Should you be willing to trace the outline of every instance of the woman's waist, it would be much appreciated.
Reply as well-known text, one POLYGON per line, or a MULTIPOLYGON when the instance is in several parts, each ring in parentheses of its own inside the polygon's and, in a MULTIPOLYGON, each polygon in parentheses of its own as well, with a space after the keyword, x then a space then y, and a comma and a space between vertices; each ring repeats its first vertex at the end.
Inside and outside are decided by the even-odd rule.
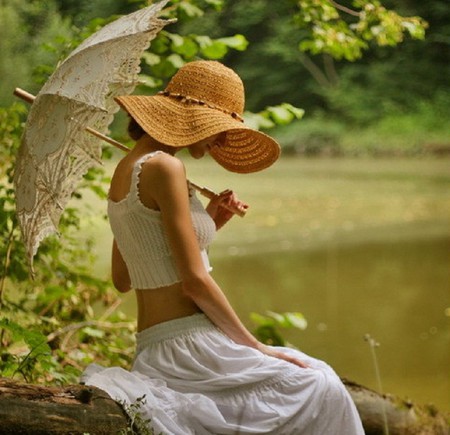
POLYGON ((142 330, 137 332, 136 336, 138 349, 139 353, 140 348, 168 339, 188 333, 192 330, 199 329, 217 329, 203 312, 197 312, 192 314, 164 321, 148 327, 142 330))
POLYGON ((169 286, 152 289, 148 289, 136 290, 138 318, 138 332, 164 322, 192 315, 201 311, 192 299, 185 295, 182 288, 182 283, 178 282, 169 286))

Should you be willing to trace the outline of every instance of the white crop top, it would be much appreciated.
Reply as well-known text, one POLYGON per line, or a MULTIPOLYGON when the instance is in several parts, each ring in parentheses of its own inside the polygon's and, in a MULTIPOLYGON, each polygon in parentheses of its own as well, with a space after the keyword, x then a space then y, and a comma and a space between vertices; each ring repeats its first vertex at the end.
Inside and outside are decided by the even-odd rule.
MULTIPOLYGON (((111 227, 120 252, 127 266, 131 281, 131 287, 135 289, 146 289, 162 287, 181 281, 163 227, 160 211, 148 208, 140 201, 138 187, 142 164, 161 150, 142 156, 135 164, 133 170, 130 191, 125 198, 117 202, 108 199, 108 214, 111 227)), ((191 213, 194 229, 201 251, 203 262, 207 271, 211 271, 206 250, 216 232, 215 223, 205 210, 192 188, 189 188, 191 213)))

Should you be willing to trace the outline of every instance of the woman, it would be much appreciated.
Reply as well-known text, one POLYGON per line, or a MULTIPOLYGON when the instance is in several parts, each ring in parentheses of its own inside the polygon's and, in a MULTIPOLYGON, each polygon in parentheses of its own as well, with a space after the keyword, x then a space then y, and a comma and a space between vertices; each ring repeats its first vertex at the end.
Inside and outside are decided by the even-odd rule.
POLYGON ((279 156, 279 146, 273 139, 242 124, 244 93, 242 82, 234 72, 218 62, 196 61, 187 64, 172 78, 165 91, 155 96, 126 96, 115 99, 131 117, 129 132, 136 141, 135 147, 119 164, 112 179, 108 204, 108 212, 114 236, 112 259, 113 282, 120 292, 135 290, 138 304, 137 352, 132 369, 89 367, 84 376, 85 383, 101 388, 117 400, 132 404, 145 395, 140 413, 158 433, 182 435, 189 434, 359 434, 364 433, 355 407, 340 380, 329 366, 298 351, 267 346, 257 341, 244 326, 211 276, 207 250, 217 228, 221 227, 233 216, 225 207, 232 206, 245 209, 247 205, 238 200, 232 192, 226 191, 213 198, 205 210, 187 181, 183 164, 174 154, 186 147, 193 158, 201 158, 207 152, 226 169, 239 173, 254 172, 270 166, 279 156))

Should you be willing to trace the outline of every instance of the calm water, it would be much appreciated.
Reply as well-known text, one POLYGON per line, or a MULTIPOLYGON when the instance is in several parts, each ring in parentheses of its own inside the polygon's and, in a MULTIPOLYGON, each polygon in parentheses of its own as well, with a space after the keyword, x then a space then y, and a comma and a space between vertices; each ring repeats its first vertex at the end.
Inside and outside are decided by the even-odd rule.
POLYGON ((433 403, 443 410, 450 410, 450 267, 450 239, 440 237, 433 239, 362 244, 351 246, 338 246, 331 244, 325 249, 303 252, 295 251, 267 254, 215 258, 213 253, 214 276, 228 295, 233 305, 250 328, 249 313, 253 311, 263 313, 267 310, 303 312, 308 321, 308 329, 285 334, 289 341, 312 355, 327 361, 343 376, 378 390, 370 348, 363 338, 367 332, 381 344, 376 351, 382 379, 383 390, 420 403, 433 403))

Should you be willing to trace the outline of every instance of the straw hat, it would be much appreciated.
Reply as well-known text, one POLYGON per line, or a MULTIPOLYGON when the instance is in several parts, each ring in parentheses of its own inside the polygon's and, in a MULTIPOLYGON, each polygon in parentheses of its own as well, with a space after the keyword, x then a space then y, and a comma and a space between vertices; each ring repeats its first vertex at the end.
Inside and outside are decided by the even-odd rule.
POLYGON ((276 161, 280 153, 280 147, 274 139, 245 125, 242 118, 245 97, 243 83, 235 72, 216 61, 195 61, 186 64, 172 77, 165 90, 153 96, 122 96, 115 98, 116 102, 154 139, 166 145, 176 147, 184 147, 225 131, 226 133, 224 142, 210 150, 211 156, 221 165, 228 170, 239 173, 255 172, 266 168, 276 161))

